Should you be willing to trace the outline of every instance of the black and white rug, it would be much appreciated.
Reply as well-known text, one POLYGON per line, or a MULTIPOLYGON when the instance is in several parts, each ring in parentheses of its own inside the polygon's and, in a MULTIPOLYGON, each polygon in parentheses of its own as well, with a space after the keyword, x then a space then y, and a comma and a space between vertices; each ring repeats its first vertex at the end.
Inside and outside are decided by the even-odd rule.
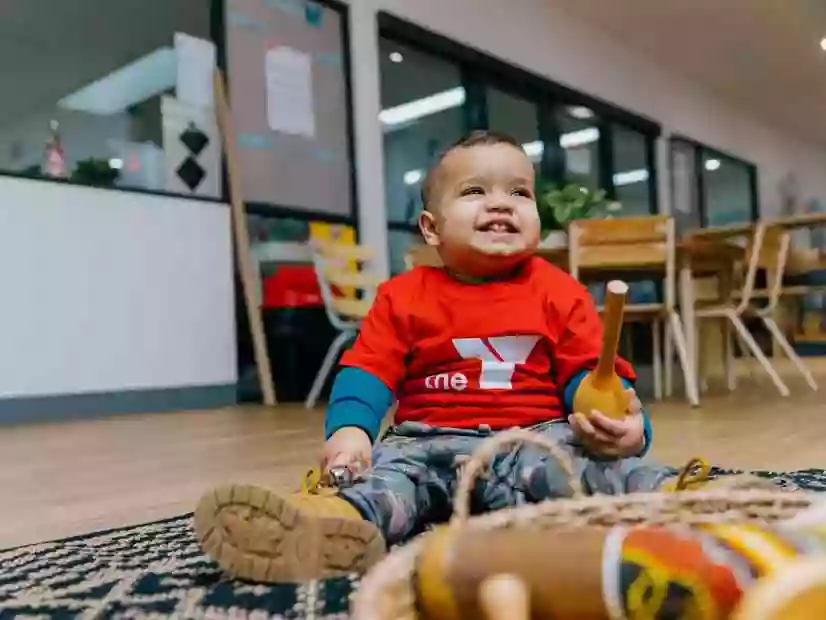
MULTIPOLYGON (((343 619, 348 617, 351 594, 359 582, 356 576, 299 585, 266 586, 230 581, 201 553, 193 535, 190 514, 167 520, 4 551, 0 551, 0 620, 15 618, 93 618, 280 619, 343 619)), ((761 476, 775 480, 780 487, 826 492, 826 470, 812 469, 793 472, 757 472, 761 476)), ((720 476, 736 472, 716 471, 720 476)))

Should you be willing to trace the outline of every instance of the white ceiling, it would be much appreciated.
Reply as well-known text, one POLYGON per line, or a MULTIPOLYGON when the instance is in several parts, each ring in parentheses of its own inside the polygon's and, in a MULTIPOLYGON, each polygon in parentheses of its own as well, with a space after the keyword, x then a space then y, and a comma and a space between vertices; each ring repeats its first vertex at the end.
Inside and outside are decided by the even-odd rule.
POLYGON ((176 28, 194 35, 209 36, 209 2, 201 0, 0 0, 0 72, 4 86, 0 104, 0 128, 15 122, 41 109, 53 108, 58 100, 93 81, 161 46, 173 44, 172 35, 176 28))
POLYGON ((826 0, 552 0, 553 5, 586 22, 595 25, 624 44, 641 51, 665 67, 696 80, 720 96, 810 140, 826 141, 826 53, 819 46, 820 39, 826 36, 826 0))

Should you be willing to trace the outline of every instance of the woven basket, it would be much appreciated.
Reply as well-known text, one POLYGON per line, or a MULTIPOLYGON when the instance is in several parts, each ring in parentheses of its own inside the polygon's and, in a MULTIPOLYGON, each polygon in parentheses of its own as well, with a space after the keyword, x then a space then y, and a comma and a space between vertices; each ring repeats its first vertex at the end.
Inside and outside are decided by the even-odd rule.
MULTIPOLYGON (((711 491, 636 493, 618 496, 585 496, 568 457, 554 442, 544 436, 522 429, 514 429, 499 433, 482 443, 466 464, 460 478, 454 502, 454 513, 449 527, 465 527, 484 530, 519 527, 542 530, 558 527, 597 526, 603 527, 636 525, 695 524, 727 522, 752 522, 767 523, 792 517, 814 504, 815 497, 808 493, 755 488, 753 481, 733 481, 729 486, 711 491), (568 481, 573 494, 572 499, 557 499, 468 518, 470 494, 475 480, 496 453, 504 447, 521 443, 535 444, 547 450, 558 462, 569 477, 568 481)), ((417 620, 413 579, 415 566, 426 537, 427 533, 395 549, 364 577, 354 599, 353 616, 354 620, 417 620)))

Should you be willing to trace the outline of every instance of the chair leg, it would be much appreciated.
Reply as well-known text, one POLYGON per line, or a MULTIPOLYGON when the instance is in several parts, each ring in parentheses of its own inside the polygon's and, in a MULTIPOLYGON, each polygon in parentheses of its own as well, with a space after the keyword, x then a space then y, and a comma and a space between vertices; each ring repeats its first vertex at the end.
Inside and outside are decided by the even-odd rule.
POLYGON ((663 358, 664 366, 664 391, 667 398, 673 396, 673 375, 674 353, 674 342, 673 327, 671 321, 667 320, 665 323, 665 331, 664 354, 663 358))
POLYGON ((305 408, 310 409, 314 408, 324 386, 342 349, 357 333, 352 330, 344 330, 332 342, 327 352, 320 368, 315 378, 310 391, 305 401, 305 408))
MULTIPOLYGON (((671 330, 683 373, 686 393, 689 403, 693 406, 699 406, 699 401, 698 384, 695 372, 695 363, 689 354, 685 334, 680 316, 675 312, 669 313, 669 320, 671 324, 671 330)), ((689 329, 693 329, 692 325, 689 329)))
POLYGON ((763 352, 754 338, 750 333, 739 316, 732 310, 727 315, 735 329, 752 354, 763 367, 772 380, 781 395, 786 396, 790 394, 789 390, 771 363, 763 352))
POLYGON ((720 327, 722 339, 724 363, 724 369, 726 380, 726 386, 729 392, 736 390, 736 371, 734 363, 733 344, 732 340, 731 325, 729 319, 722 319, 720 327))
POLYGON ((652 361, 654 385, 654 396, 655 400, 662 400, 663 396, 662 375, 663 375, 662 362, 661 322, 658 320, 652 321, 653 350, 652 361))
POLYGON ((794 350, 781 330, 774 319, 768 316, 761 316, 762 320, 782 350, 802 374, 810 388, 814 391, 818 391, 818 386, 812 374, 794 350))
POLYGON ((695 330, 695 348, 694 371, 697 378, 698 392, 702 394, 708 392, 708 386, 707 377, 703 368, 703 363, 705 359, 705 348, 700 323, 698 320, 695 330))

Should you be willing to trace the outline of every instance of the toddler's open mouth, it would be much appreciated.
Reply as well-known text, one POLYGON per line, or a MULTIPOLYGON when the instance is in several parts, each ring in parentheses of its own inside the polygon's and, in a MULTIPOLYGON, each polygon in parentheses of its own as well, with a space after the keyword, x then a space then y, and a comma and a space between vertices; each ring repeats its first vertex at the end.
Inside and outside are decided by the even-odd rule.
POLYGON ((518 227, 511 221, 502 219, 503 220, 493 220, 485 223, 478 227, 478 230, 482 232, 507 233, 518 233, 519 231, 518 227))

